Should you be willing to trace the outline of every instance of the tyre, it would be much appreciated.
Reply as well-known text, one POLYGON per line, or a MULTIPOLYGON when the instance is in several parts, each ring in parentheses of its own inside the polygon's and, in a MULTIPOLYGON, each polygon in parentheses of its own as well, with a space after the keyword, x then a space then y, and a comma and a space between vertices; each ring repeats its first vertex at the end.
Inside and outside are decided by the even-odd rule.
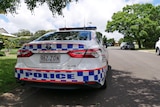
POLYGON ((108 67, 107 78, 107 84, 109 88, 112 84, 112 72, 110 64, 108 67))
POLYGON ((107 82, 105 77, 105 81, 104 84, 99 88, 102 89, 106 89, 107 87, 107 82))
POLYGON ((109 86, 111 86, 112 76, 111 66, 109 65, 108 67, 107 76, 106 76, 104 84, 99 88, 104 89, 105 89, 109 86))
POLYGON ((124 47, 119 48, 122 50, 123 50, 126 48, 124 47))
POLYGON ((156 50, 156 54, 159 55, 160 55, 160 49, 158 47, 156 50))

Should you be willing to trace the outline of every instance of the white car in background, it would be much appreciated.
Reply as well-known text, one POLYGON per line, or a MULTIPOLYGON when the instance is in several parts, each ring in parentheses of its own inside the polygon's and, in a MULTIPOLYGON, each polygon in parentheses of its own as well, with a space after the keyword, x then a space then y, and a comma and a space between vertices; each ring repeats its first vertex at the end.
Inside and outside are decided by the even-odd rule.
POLYGON ((74 89, 86 87, 99 88, 105 89, 107 87, 107 83, 108 61, 108 55, 107 51, 105 47, 103 47, 101 39, 98 39, 96 33, 96 27, 83 27, 79 28, 62 28, 56 32, 52 32, 48 33, 37 39, 27 44, 24 44, 23 47, 18 50, 17 57, 17 62, 15 68, 15 76, 18 82, 32 86, 37 87, 47 88, 62 89, 74 89))
POLYGON ((160 36, 158 42, 157 40, 155 47, 157 56, 158 55, 160 55, 160 36))

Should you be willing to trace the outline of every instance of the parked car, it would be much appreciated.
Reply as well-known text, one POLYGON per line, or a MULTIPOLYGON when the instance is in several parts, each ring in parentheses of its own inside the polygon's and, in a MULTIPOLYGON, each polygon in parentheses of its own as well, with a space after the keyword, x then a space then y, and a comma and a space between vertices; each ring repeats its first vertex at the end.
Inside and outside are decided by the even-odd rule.
POLYGON ((107 86, 108 61, 108 53, 105 47, 103 46, 102 41, 97 38, 96 33, 96 27, 83 27, 81 28, 62 28, 58 31, 48 33, 37 39, 31 42, 26 44, 18 50, 17 57, 17 62, 15 68, 15 76, 18 82, 32 86, 37 87, 47 88, 62 89, 74 89, 86 87, 96 88, 100 88, 105 89, 107 86))
POLYGON ((134 43, 130 42, 122 42, 120 45, 120 49, 135 49, 135 47, 134 43))
POLYGON ((157 56, 158 55, 160 55, 160 36, 158 42, 157 40, 155 47, 157 56))
POLYGON ((114 46, 114 43, 107 43, 107 46, 114 46))

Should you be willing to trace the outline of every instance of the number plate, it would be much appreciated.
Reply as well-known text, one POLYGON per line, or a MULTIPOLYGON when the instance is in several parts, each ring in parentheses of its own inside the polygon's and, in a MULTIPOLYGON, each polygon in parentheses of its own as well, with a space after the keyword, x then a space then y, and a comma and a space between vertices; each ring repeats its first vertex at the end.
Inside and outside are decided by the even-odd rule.
POLYGON ((60 54, 41 54, 40 57, 40 63, 59 63, 60 61, 60 54))

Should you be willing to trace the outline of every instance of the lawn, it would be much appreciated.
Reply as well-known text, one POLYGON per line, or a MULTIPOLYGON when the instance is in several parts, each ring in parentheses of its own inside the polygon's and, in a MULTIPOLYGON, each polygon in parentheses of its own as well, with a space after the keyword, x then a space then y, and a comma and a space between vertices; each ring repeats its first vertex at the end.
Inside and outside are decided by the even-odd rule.
POLYGON ((14 73, 14 67, 16 63, 16 55, 14 51, 13 53, 15 54, 8 54, 5 56, 0 56, 0 94, 8 91, 14 88, 18 85, 15 80, 14 73))

